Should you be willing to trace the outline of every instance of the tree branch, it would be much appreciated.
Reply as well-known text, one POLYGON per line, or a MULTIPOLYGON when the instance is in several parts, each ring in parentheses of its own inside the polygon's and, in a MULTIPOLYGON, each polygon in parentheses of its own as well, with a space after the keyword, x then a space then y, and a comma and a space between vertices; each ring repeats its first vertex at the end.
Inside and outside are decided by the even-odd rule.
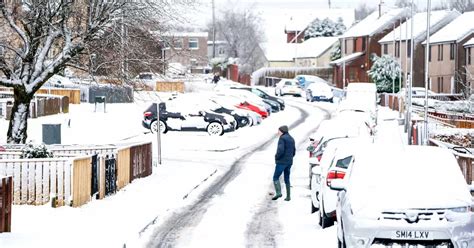
POLYGON ((2 2, 4 1, 0 2, 0 8, 4 18, 5 18, 12 29, 19 35, 22 40, 24 44, 24 48, 23 55, 21 56, 23 59, 28 52, 29 50, 29 43, 27 39, 26 35, 15 23, 11 15, 7 10, 4 2, 2 2))

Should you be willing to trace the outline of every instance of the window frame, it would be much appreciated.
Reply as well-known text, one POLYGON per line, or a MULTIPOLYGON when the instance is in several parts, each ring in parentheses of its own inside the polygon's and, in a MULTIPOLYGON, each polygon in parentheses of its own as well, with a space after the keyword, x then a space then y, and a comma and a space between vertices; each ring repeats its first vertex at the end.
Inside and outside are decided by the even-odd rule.
POLYGON ((190 37, 189 39, 188 37, 188 49, 193 50, 198 50, 199 48, 199 39, 194 37, 190 37), (191 47, 191 43, 195 43, 196 45, 196 47, 191 47))

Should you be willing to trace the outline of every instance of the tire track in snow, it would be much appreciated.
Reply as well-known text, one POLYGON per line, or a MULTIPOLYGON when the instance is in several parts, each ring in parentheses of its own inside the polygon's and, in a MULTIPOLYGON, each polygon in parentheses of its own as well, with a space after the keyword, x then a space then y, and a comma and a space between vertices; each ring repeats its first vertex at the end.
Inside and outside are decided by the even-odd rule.
MULTIPOLYGON (((273 201, 269 200, 267 195, 265 195, 259 209, 252 218, 253 221, 248 225, 246 233, 246 237, 247 243, 246 247, 250 248, 257 247, 278 247, 277 242, 277 238, 281 232, 282 227, 278 220, 278 205, 273 201)), ((326 114, 322 120, 329 119, 331 115, 330 112, 320 107, 312 105, 313 104, 302 102, 298 102, 306 105, 310 105, 317 108, 326 114)), ((302 137, 307 137, 318 129, 320 125, 318 125, 309 131, 302 137)), ((297 143, 297 149, 306 143, 307 140, 304 138, 297 143)), ((273 184, 268 187, 273 189, 273 184)))
MULTIPOLYGON (((227 184, 240 174, 241 168, 245 163, 246 159, 253 155, 255 153, 266 149, 276 139, 272 137, 244 154, 233 163, 228 171, 218 179, 208 188, 202 193, 199 199, 192 205, 180 212, 176 213, 155 230, 150 241, 146 246, 149 247, 157 247, 161 248, 168 247, 175 247, 175 242, 182 236, 181 234, 185 229, 194 227, 198 223, 199 223, 207 210, 207 207, 214 196, 222 193, 227 184)), ((299 107, 292 104, 290 105, 295 108, 300 112, 300 117, 289 127, 292 129, 302 124, 308 117, 310 113, 299 107)))

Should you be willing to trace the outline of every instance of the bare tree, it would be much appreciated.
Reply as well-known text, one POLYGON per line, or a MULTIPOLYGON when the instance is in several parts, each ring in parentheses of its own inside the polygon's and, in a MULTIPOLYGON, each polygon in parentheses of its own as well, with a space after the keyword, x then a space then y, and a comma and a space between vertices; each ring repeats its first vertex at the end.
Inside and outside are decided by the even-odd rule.
POLYGON ((216 18, 216 31, 217 39, 223 39, 227 44, 229 57, 238 58, 243 72, 249 73, 263 66, 263 53, 259 45, 260 43, 264 41, 264 33, 260 26, 261 20, 251 9, 238 10, 240 9, 228 9, 223 11, 221 16, 216 18))
POLYGON ((374 7, 366 6, 368 5, 364 2, 363 1, 355 10, 355 17, 356 21, 359 21, 363 19, 372 13, 375 9, 374 7))
POLYGON ((450 0, 450 7, 453 9, 455 9, 462 13, 469 11, 473 11, 474 9, 474 1, 472 0, 450 0))
POLYGON ((400 8, 409 7, 411 6, 411 1, 409 0, 398 0, 395 2, 395 6, 400 8))
MULTIPOLYGON (((81 53, 85 53, 89 50, 91 44, 97 41, 120 20, 124 20, 124 14, 128 13, 137 18, 143 20, 152 13, 158 15, 166 10, 163 5, 173 5, 168 1, 151 1, 97 0, 80 1, 64 0, 32 0, 12 1, 0 0, 0 21, 6 23, 7 31, 10 35, 10 42, 0 42, 0 46, 6 51, 0 55, 0 70, 5 77, 0 77, 0 85, 13 88, 14 100, 7 136, 7 143, 25 143, 27 136, 27 121, 30 103, 36 91, 52 76, 63 70, 69 63, 78 61, 81 53)), ((126 50, 122 47, 121 51, 126 50)))

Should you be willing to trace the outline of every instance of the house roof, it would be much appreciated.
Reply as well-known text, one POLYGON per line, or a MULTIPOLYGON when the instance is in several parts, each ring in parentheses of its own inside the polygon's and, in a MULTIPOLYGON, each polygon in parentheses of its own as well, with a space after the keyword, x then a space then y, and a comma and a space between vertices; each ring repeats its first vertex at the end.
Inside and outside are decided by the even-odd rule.
POLYGON ((297 43, 274 42, 266 42, 260 44, 268 61, 293 61, 294 56, 297 50, 295 48, 297 44, 297 43))
POLYGON ((338 37, 315 37, 317 38, 312 38, 307 40, 302 43, 298 44, 297 47, 296 57, 299 58, 316 58, 320 56, 333 46, 338 40, 338 37))
MULTIPOLYGON (((431 12, 430 19, 430 33, 434 33, 442 28, 457 17, 461 15, 458 11, 451 11, 443 10, 441 11, 435 11, 431 12)), ((407 40, 411 39, 411 17, 401 25, 381 39, 378 43, 393 42, 394 38, 397 40, 407 40)), ((414 40, 419 42, 425 39, 427 28, 426 22, 427 18, 427 12, 424 12, 415 14, 413 21, 413 34, 414 40)))
MULTIPOLYGON (((474 31, 474 11, 472 12, 466 12, 459 16, 447 25, 430 37, 430 43, 441 43, 453 41, 459 41, 461 40, 474 31)), ((422 43, 425 44, 425 42, 422 43)))
POLYGON ((353 60, 363 55, 365 53, 361 52, 356 52, 336 60, 332 61, 330 64, 334 65, 338 65, 343 63, 344 62, 348 62, 353 60))
POLYGON ((370 36, 375 34, 383 30, 391 27, 391 25, 399 19, 408 16, 408 9, 402 8, 394 9, 390 10, 384 14, 379 18, 378 11, 375 11, 364 19, 358 23, 353 26, 343 34, 343 37, 347 38, 351 37, 370 36))
MULTIPOLYGON (((333 21, 337 21, 338 18, 342 18, 345 26, 348 27, 354 22, 355 18, 355 13, 354 9, 312 9, 308 12, 296 11, 291 14, 292 15, 287 16, 287 21, 285 25, 285 31, 302 31, 306 29, 311 22, 317 18, 322 19, 328 18, 333 21)), ((275 18, 281 18, 282 16, 276 14, 275 18)))
POLYGON ((465 46, 473 46, 474 44, 474 38, 472 38, 463 45, 465 46))

